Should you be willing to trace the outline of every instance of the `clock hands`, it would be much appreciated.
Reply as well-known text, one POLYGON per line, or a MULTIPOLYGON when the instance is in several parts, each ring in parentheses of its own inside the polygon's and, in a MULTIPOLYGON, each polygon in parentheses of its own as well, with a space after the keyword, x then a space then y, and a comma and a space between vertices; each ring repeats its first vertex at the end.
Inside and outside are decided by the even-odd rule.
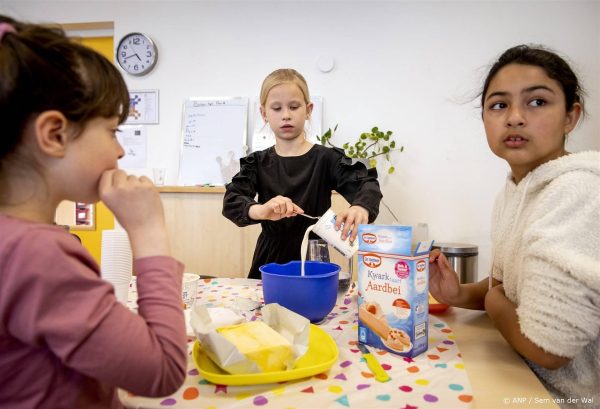
POLYGON ((123 59, 126 60, 134 56, 135 56, 139 59, 138 60, 142 61, 138 54, 136 53, 133 54, 128 56, 123 59))

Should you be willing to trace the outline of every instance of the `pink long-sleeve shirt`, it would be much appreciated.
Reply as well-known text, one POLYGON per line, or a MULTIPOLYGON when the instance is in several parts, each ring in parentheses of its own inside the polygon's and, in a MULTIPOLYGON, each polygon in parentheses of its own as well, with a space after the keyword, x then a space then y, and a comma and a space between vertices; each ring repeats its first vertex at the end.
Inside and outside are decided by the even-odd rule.
POLYGON ((98 265, 76 239, 59 227, 35 223, 0 215, 0 408, 122 408, 115 388, 122 388, 139 395, 154 396, 168 395, 178 389, 184 380, 187 360, 185 325, 181 302, 181 284, 183 265, 172 258, 163 256, 149 257, 135 260, 133 267, 137 275, 139 314, 133 313, 116 300, 112 285, 100 279, 98 265))

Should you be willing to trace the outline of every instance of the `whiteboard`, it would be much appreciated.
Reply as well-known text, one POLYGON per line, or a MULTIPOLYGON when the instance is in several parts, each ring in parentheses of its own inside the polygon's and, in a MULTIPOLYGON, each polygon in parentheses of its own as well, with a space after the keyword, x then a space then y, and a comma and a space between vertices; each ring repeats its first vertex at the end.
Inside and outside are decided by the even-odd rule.
POLYGON ((228 98, 189 98, 184 102, 179 177, 179 184, 184 186, 205 185, 223 185, 230 182, 232 178, 239 170, 239 159, 246 154, 248 99, 241 97, 230 97, 228 98))

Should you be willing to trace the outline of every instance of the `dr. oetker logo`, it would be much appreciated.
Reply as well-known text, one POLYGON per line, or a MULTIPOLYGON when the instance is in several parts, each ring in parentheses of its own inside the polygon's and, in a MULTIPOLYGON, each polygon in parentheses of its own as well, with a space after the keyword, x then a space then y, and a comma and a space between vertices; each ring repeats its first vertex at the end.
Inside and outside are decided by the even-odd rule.
POLYGON ((375 234, 369 233, 364 233, 362 236, 362 240, 367 244, 373 244, 377 242, 377 237, 375 234))
POLYGON ((380 256, 379 256, 375 254, 365 254, 363 257, 363 262, 366 266, 371 268, 375 268, 380 266, 382 261, 380 256))

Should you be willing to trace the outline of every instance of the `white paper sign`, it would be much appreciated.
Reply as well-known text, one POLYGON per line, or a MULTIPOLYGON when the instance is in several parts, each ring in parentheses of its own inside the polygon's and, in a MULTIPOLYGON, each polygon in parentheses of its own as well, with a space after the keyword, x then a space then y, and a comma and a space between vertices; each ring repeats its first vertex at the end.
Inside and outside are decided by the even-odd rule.
POLYGON ((232 177, 239 171, 239 159, 246 155, 246 146, 248 99, 239 97, 228 98, 190 98, 185 101, 183 117, 179 181, 180 185, 186 186, 201 185, 223 185, 231 181, 232 177))
POLYGON ((120 169, 132 169, 146 168, 147 154, 147 139, 145 127, 141 125, 123 125, 119 127, 120 132, 117 133, 117 138, 125 152, 125 156, 117 162, 120 169))

